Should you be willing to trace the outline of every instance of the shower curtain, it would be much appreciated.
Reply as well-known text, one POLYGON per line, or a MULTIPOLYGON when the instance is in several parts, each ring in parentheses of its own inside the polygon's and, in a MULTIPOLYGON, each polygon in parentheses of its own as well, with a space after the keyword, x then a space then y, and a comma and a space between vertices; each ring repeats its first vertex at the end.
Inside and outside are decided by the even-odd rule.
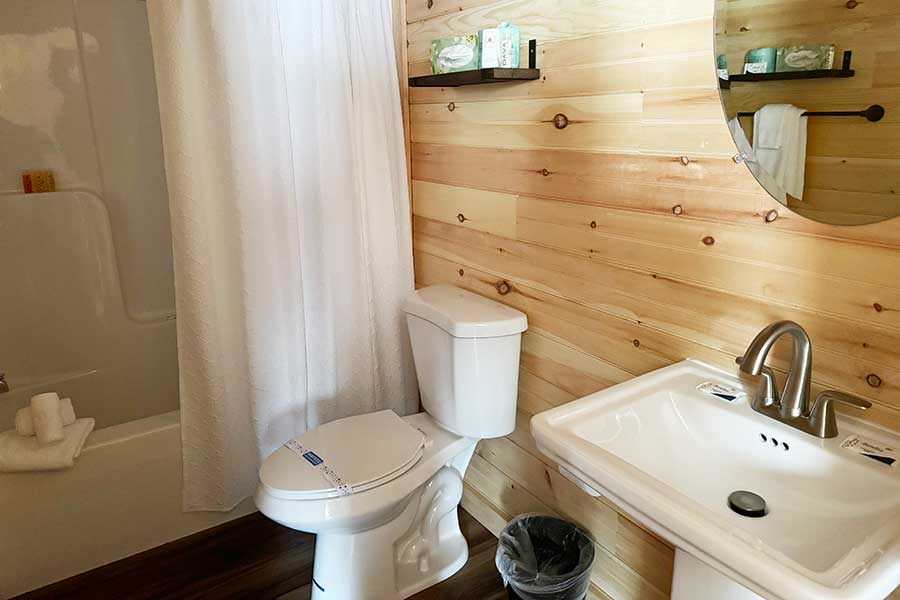
POLYGON ((410 217, 390 0, 149 0, 148 4, 159 94, 174 243, 184 472, 185 510, 228 510, 256 490, 259 462, 289 438, 331 419, 387 408, 406 415, 417 408, 415 378, 401 310, 403 297, 413 289, 410 217))

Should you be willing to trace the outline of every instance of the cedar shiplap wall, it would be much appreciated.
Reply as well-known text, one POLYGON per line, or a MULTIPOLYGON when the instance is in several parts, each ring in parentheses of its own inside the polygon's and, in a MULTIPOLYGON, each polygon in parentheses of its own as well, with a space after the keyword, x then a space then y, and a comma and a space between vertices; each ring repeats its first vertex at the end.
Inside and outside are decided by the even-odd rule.
MULTIPOLYGON (((840 66, 843 50, 852 50, 855 78, 755 83, 736 83, 723 93, 730 115, 744 110, 751 112, 768 103, 790 103, 814 111, 861 110, 873 104, 882 104, 887 110, 886 117, 876 124, 857 118, 819 117, 809 120, 806 190, 798 209, 813 214, 823 210, 850 224, 870 222, 873 216, 897 214, 900 210, 900 96, 900 4, 895 0, 876 0, 824 3, 820 0, 728 0, 725 36, 720 36, 720 54, 726 49, 731 72, 741 72, 745 51, 758 47, 774 47, 807 43, 833 43, 837 45, 836 67, 840 66)), ((752 133, 752 118, 742 120, 746 129, 752 133)))
MULTIPOLYGON (((538 38, 540 82, 410 90, 415 261, 417 285, 450 282, 516 307, 529 315, 530 330, 524 335, 517 432, 504 439, 482 441, 466 478, 465 507, 496 533, 512 515, 527 511, 556 512, 578 521, 592 533, 599 551, 592 588, 596 597, 643 600, 669 597, 673 550, 619 514, 615 506, 582 493, 536 450, 527 425, 532 414, 689 356, 730 368, 760 327, 785 317, 802 323, 813 337, 816 388, 834 387, 872 399, 877 405, 868 414, 877 421, 900 430, 900 232, 896 222, 842 229, 801 219, 767 197, 743 166, 732 163, 733 145, 725 126, 714 73, 713 0, 437 0, 407 0, 409 72, 413 75, 427 73, 427 48, 431 38, 474 31, 503 20, 520 25, 524 39, 538 38), (556 113, 566 113, 571 125, 560 131, 551 124, 556 113)), ((769 360, 784 375, 789 349, 781 345, 769 360)))

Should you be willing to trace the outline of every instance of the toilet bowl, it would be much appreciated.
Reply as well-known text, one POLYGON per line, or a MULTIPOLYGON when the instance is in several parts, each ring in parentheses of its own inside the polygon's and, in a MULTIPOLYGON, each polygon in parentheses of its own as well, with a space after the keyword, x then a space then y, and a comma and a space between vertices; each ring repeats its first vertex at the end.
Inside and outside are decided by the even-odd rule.
POLYGON ((317 534, 312 585, 312 600, 401 600, 453 575, 468 561, 468 546, 460 531, 457 510, 462 495, 463 477, 479 439, 506 435, 514 430, 520 338, 528 323, 523 313, 453 286, 442 285, 421 289, 411 295, 405 306, 424 412, 402 418, 388 410, 332 421, 287 442, 263 462, 255 501, 262 514, 289 528, 317 534))

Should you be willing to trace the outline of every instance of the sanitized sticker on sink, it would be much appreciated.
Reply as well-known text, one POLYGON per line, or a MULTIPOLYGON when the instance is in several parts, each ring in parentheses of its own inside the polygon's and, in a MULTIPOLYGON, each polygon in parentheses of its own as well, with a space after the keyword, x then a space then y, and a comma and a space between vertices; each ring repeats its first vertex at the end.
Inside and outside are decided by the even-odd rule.
POLYGON ((851 435, 840 444, 843 449, 849 450, 881 463, 892 467, 896 467, 900 458, 900 453, 897 449, 889 447, 874 441, 863 438, 857 435, 851 435))
POLYGON ((725 385, 717 382, 708 381, 698 385, 696 389, 707 394, 729 402, 733 402, 746 396, 746 393, 738 388, 725 385))

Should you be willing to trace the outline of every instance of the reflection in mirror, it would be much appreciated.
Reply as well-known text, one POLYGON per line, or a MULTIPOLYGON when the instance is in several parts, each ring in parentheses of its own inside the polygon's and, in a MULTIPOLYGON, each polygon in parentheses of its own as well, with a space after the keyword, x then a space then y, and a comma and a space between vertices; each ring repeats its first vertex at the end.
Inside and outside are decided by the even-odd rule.
POLYGON ((739 153, 738 157, 775 199, 802 215, 825 223, 849 225, 872 223, 900 215, 900 9, 900 2, 893 0, 826 2, 819 0, 716 0, 716 65, 724 108, 739 153))

